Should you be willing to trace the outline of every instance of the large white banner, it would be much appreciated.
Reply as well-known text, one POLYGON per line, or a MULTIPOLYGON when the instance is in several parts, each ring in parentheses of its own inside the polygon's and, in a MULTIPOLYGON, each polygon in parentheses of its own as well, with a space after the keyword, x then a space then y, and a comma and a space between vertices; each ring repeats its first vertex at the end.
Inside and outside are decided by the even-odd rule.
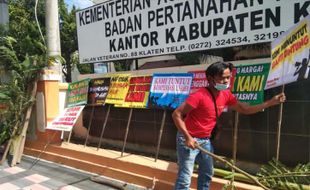
POLYGON ((280 37, 272 42, 272 61, 265 89, 268 89, 286 84, 307 79, 310 79, 310 73, 309 75, 310 65, 310 15, 309 15, 299 23, 291 28, 280 37))
POLYGON ((76 13, 77 30, 78 36, 80 63, 87 63, 136 58, 193 51, 265 42, 274 40, 290 27, 310 13, 310 1, 304 0, 111 0, 80 11, 76 13))

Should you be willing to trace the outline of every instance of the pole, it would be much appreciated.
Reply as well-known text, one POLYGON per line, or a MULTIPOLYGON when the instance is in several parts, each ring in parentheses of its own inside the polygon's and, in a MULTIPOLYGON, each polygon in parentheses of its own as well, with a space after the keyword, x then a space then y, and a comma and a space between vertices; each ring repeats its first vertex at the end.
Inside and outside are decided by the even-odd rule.
POLYGON ((161 124, 159 135, 158 140, 156 152, 155 161, 156 162, 158 157, 160 146, 162 135, 165 122, 166 116, 166 110, 165 108, 162 119, 161 124))
POLYGON ((87 135, 85 140, 84 147, 86 147, 88 139, 91 126, 93 118, 94 113, 94 109, 95 107, 92 103, 91 107, 92 106, 91 114, 90 119, 88 125, 87 135))
MULTIPOLYGON (((58 6, 58 1, 52 0, 47 0, 45 1, 46 19, 46 26, 47 46, 47 50, 48 56, 59 56, 61 55, 60 42, 59 21, 58 6)), ((59 81, 62 81, 61 77, 62 75, 62 69, 61 64, 59 61, 53 64, 56 64, 50 68, 55 71, 59 76, 59 81)))
POLYGON ((100 137, 99 143, 97 149, 98 151, 99 149, 101 146, 101 145, 103 134, 105 130, 109 115, 110 111, 110 109, 111 105, 108 105, 108 109, 105 117, 105 121, 104 121, 100 137))
POLYGON ((131 119, 133 110, 131 107, 130 109, 127 125, 124 139, 123 146, 121 154, 122 157, 125 149, 128 133, 129 131, 129 125, 130 127, 131 119))
POLYGON ((9 23, 9 19, 8 4, 8 0, 0 0, 0 26, 1 24, 5 25, 9 23))
POLYGON ((239 117, 239 113, 237 112, 235 112, 235 120, 234 124, 233 139, 233 158, 234 164, 236 163, 237 151, 237 147, 238 133, 239 117))
MULTIPOLYGON (((280 147, 281 133, 282 122, 283 112, 283 103, 281 103, 279 109, 278 122, 277 135, 276 150, 276 159, 278 162, 279 158, 280 147)), ((283 85, 281 91, 282 89, 282 93, 284 93, 285 87, 285 85, 283 85)))

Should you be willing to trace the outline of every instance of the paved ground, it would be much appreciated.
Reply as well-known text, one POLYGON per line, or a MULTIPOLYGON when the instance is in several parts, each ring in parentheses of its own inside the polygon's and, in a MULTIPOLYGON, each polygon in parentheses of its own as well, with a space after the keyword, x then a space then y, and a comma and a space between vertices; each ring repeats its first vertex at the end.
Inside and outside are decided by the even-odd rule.
MULTIPOLYGON (((91 181, 89 177, 95 176, 95 174, 90 173, 79 170, 69 167, 54 163, 41 160, 37 162, 35 158, 23 156, 22 162, 14 167, 9 167, 7 161, 1 166, 0 164, 0 190, 114 190, 119 188, 114 188, 110 185, 104 185, 91 181)), ((109 183, 119 185, 123 185, 125 183, 111 179, 110 178, 100 177, 102 179, 108 180, 109 183)), ((134 190, 142 190, 143 188, 138 187, 128 184, 125 189, 134 190)))

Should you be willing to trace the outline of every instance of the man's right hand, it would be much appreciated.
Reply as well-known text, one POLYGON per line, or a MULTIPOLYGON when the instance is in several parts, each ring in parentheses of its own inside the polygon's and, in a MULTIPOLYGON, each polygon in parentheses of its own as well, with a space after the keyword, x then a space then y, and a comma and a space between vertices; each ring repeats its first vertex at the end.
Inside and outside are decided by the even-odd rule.
POLYGON ((185 145, 191 148, 194 149, 196 148, 196 142, 194 138, 193 137, 190 137, 186 138, 185 144, 187 144, 185 145))

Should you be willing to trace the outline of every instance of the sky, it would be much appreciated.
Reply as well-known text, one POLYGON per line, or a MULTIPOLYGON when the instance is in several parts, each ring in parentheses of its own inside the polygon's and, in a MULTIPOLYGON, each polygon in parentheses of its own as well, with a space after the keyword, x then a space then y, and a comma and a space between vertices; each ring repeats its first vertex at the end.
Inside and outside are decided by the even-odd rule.
POLYGON ((74 5, 77 7, 75 8, 79 8, 82 9, 93 5, 94 3, 89 0, 65 0, 65 2, 67 5, 69 10, 71 10, 72 6, 74 5))

